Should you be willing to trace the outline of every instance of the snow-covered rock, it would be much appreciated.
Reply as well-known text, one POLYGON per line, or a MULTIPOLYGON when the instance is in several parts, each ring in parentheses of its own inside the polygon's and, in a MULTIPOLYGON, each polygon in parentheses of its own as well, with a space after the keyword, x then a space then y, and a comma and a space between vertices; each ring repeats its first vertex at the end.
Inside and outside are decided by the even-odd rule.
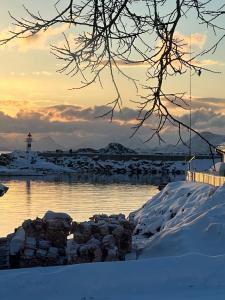
POLYGON ((182 255, 189 253, 200 253, 206 255, 221 255, 225 253, 225 186, 217 188, 210 185, 184 182, 169 183, 159 194, 155 196, 140 209, 130 215, 130 219, 136 223, 134 235, 134 248, 136 246, 137 254, 140 258, 182 255))

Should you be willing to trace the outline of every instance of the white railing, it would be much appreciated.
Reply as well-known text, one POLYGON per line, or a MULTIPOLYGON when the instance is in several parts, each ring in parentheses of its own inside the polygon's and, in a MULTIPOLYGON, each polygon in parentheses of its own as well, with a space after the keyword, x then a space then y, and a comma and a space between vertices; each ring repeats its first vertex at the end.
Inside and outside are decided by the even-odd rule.
POLYGON ((186 176, 186 180, 188 181, 192 181, 204 183, 213 185, 214 186, 222 186, 225 182, 225 177, 207 173, 197 172, 188 171, 186 176))

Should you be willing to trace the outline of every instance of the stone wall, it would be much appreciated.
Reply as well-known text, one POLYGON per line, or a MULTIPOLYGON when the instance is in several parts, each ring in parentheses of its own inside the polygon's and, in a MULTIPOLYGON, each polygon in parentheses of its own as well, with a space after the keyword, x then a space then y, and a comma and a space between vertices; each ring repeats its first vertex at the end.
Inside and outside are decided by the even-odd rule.
POLYGON ((125 260, 125 254, 131 250, 133 226, 122 214, 109 216, 105 215, 94 215, 89 221, 77 223, 72 221, 72 219, 68 214, 62 213, 56 213, 48 211, 42 219, 38 218, 34 220, 27 220, 23 222, 22 226, 16 229, 14 234, 9 235, 9 264, 11 268, 60 265, 93 262, 121 260, 125 260), (68 238, 72 233, 72 239, 68 238))

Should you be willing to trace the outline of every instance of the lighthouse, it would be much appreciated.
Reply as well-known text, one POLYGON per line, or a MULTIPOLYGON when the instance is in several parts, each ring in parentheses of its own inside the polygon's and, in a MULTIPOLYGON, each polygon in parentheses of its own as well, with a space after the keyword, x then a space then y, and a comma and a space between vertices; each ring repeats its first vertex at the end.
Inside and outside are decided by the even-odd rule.
POLYGON ((32 140, 32 136, 30 132, 29 133, 27 136, 26 142, 27 144, 27 153, 30 153, 31 151, 32 140))

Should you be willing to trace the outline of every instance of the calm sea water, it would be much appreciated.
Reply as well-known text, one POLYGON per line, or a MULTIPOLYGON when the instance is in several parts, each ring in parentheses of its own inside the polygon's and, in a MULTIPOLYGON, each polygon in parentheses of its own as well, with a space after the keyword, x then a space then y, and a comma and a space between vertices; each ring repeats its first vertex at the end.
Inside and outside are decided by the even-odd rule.
POLYGON ((156 185, 162 183, 162 178, 138 177, 131 177, 122 175, 113 177, 99 176, 69 176, 57 177, 15 178, 0 178, 0 182, 8 186, 9 190, 0 200, 0 236, 4 236, 12 232, 26 219, 31 218, 42 217, 47 210, 51 210, 61 212, 67 212, 75 221, 84 221, 94 214, 99 213, 104 213, 108 214, 117 213, 123 213, 127 215, 140 207, 149 199, 158 192, 156 185))

